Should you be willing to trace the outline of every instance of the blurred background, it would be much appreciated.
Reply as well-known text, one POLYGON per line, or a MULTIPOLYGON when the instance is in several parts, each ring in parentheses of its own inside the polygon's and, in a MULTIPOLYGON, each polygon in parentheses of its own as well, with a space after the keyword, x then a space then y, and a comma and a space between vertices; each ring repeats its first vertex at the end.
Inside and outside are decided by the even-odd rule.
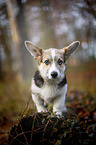
POLYGON ((68 45, 72 42, 76 40, 80 41, 80 46, 71 57, 67 65, 68 66, 67 71, 68 89, 68 93, 73 90, 80 91, 86 91, 92 94, 96 94, 96 1, 94 0, 0 0, 0 122, 5 124, 5 126, 8 122, 8 118, 10 118, 9 125, 11 121, 16 119, 26 107, 26 106, 30 108, 35 108, 30 97, 30 89, 31 79, 35 72, 37 63, 32 57, 26 49, 24 43, 25 40, 29 40, 36 44, 40 47, 46 49, 50 47, 62 48, 68 45), (28 105, 28 101, 30 102, 28 105))

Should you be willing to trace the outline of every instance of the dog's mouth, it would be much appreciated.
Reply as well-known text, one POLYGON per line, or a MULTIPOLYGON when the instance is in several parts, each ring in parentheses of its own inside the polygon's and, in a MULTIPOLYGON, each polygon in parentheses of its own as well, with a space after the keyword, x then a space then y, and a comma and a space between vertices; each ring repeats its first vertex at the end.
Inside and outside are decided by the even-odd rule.
POLYGON ((60 79, 58 75, 57 74, 57 77, 55 73, 52 77, 51 74, 48 78, 48 82, 52 84, 58 84, 60 81, 60 79))

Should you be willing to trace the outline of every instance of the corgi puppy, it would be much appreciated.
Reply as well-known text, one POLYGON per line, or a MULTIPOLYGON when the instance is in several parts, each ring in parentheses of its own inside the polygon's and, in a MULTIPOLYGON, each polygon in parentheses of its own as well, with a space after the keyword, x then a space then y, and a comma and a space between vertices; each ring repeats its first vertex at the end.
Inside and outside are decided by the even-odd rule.
POLYGON ((66 71, 66 66, 65 64, 67 60, 74 51, 75 50, 77 49, 80 43, 78 42, 80 41, 76 41, 72 43, 68 46, 61 49, 51 48, 45 50, 41 48, 29 41, 25 41, 25 45, 28 50, 31 54, 38 62, 38 66, 34 76, 32 80, 31 90, 32 92, 32 98, 37 108, 38 113, 39 112, 43 111, 44 112, 48 111, 46 109, 46 105, 52 103, 53 103, 53 112, 56 112, 57 115, 62 115, 62 112, 67 110, 65 103, 65 99, 67 91, 67 83, 65 69, 66 71))

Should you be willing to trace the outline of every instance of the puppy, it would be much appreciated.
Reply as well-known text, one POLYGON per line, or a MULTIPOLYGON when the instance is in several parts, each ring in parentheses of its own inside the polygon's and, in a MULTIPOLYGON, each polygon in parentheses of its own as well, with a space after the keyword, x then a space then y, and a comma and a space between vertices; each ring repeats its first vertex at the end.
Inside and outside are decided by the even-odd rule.
POLYGON ((67 83, 65 69, 66 71, 66 66, 65 64, 67 60, 74 51, 75 50, 76 50, 80 43, 78 42, 80 41, 76 41, 72 43, 68 46, 61 49, 51 48, 50 48, 46 50, 43 49, 38 47, 38 46, 29 41, 25 41, 25 45, 28 50, 31 54, 38 62, 38 67, 32 80, 32 84, 31 88, 32 92, 32 98, 35 103, 38 112, 42 112, 40 111, 46 112, 46 104, 54 103, 53 104, 53 112, 56 112, 57 115, 62 115, 62 112, 67 110, 65 103, 65 99, 67 91, 67 83))

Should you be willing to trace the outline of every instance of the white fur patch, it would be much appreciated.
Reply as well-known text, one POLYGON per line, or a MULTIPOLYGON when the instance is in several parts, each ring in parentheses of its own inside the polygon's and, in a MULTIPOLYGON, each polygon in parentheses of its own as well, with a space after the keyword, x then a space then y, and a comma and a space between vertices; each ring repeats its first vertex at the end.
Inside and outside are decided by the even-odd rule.
POLYGON ((63 111, 67 111, 67 109, 65 103, 65 99, 67 91, 67 83, 64 87, 60 88, 59 88, 57 84, 56 87, 53 83, 53 85, 45 84, 42 88, 38 88, 35 84, 33 79, 32 84, 32 91, 33 95, 32 93, 32 98, 36 105, 38 112, 42 112, 41 111, 45 112, 46 110, 42 101, 42 99, 49 104, 50 104, 51 100, 53 104, 53 112, 58 112, 55 114, 59 114, 61 115, 63 111))
POLYGON ((51 53, 53 61, 54 63, 55 52, 54 48, 53 50, 52 48, 51 53))
POLYGON ((53 71, 58 73, 58 77, 60 73, 59 71, 55 64, 55 50, 52 49, 51 51, 52 61, 53 59, 52 63, 51 67, 50 67, 48 75, 49 79, 53 79, 52 78, 51 74, 53 71))

